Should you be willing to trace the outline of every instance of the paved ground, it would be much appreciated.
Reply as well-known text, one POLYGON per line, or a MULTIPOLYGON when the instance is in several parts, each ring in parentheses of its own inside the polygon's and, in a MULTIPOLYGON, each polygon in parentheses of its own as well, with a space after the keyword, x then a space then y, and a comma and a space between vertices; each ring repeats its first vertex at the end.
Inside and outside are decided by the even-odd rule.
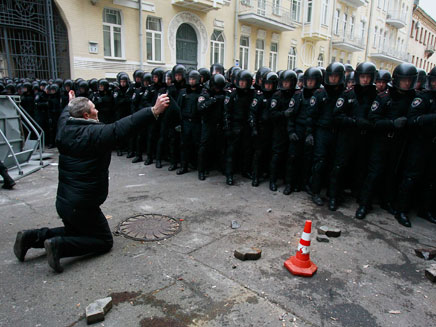
POLYGON ((418 218, 412 218, 413 229, 401 227, 392 217, 377 209, 362 222, 352 218, 357 205, 350 203, 333 214, 325 208, 316 208, 302 192, 284 197, 282 187, 275 193, 269 191, 266 183, 254 189, 248 181, 238 177, 236 186, 231 187, 224 185, 224 177, 214 173, 204 182, 199 182, 195 173, 178 176, 163 169, 128 163, 127 159, 114 156, 110 171, 110 194, 103 207, 113 231, 121 220, 139 213, 160 213, 184 219, 181 233, 163 242, 141 243, 117 235, 113 251, 103 256, 62 260, 65 272, 57 275, 48 267, 43 250, 31 250, 23 263, 18 262, 11 251, 17 231, 28 228, 59 225, 54 205, 57 183, 57 165, 51 165, 19 181, 15 191, 0 191, 1 218, 0 227, 4 235, 0 241, 0 326, 86 326, 83 316, 86 305, 96 299, 112 295, 115 305, 105 318, 104 326, 383 326, 434 326, 436 319, 436 286, 424 277, 424 269, 431 263, 415 256, 413 250, 418 247, 436 247, 436 226, 418 218), (320 269, 312 278, 294 277, 283 266, 284 261, 295 252, 306 219, 313 220, 312 240, 316 234, 316 227, 325 224, 342 229, 342 236, 327 243, 312 242, 311 257, 320 269), (256 246, 263 249, 260 261, 240 261, 232 256, 238 246, 256 246), (230 228, 230 220, 237 220, 242 228, 234 230, 230 228))

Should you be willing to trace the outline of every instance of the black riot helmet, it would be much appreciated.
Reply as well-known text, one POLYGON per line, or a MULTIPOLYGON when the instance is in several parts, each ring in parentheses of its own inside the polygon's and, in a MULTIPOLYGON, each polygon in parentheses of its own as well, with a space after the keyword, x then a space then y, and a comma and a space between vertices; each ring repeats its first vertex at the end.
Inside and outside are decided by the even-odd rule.
MULTIPOLYGON (((154 68, 151 73, 152 77, 153 80, 154 76, 157 76, 158 82, 157 84, 161 84, 164 83, 164 78, 165 70, 163 68, 160 67, 154 68)), ((153 82, 154 84, 154 79, 153 82)))
POLYGON ((225 76, 228 82, 232 82, 231 80, 231 76, 234 68, 238 67, 239 68, 238 66, 233 66, 231 67, 226 71, 225 76))
POLYGON ((120 76, 123 75, 127 75, 127 76, 129 75, 125 72, 119 72, 118 74, 117 72, 116 79, 119 83, 120 79, 120 76))
POLYGON ((304 72, 303 81, 303 87, 306 89, 316 89, 320 88, 323 78, 323 74, 320 68, 316 67, 310 67, 304 72), (312 86, 308 86, 308 83, 307 83, 309 79, 311 79, 315 81, 315 83, 313 87, 312 86))
POLYGON ((354 72, 350 72, 345 78, 345 84, 347 88, 351 87, 352 85, 354 88, 355 83, 356 85, 355 76, 355 72, 353 71, 354 72))
POLYGON ((375 82, 382 80, 386 82, 386 83, 390 83, 392 81, 392 77, 389 71, 385 70, 379 70, 376 75, 375 82))
POLYGON ((140 69, 137 69, 133 74, 133 79, 135 83, 136 81, 137 76, 138 78, 142 79, 144 74, 144 71, 140 69))
POLYGON ((237 86, 237 77, 240 71, 241 73, 242 69, 239 67, 234 67, 232 70, 230 77, 230 82, 235 86, 237 86))
POLYGON ((89 89, 89 85, 87 81, 83 80, 81 80, 78 84, 78 86, 81 94, 82 93, 87 93, 89 89))
POLYGON ((433 67, 428 74, 426 78, 426 83, 425 87, 427 90, 435 92, 436 90, 436 67, 433 67))
POLYGON ((280 89, 282 90, 291 89, 295 89, 297 82, 297 74, 292 70, 284 70, 280 75, 280 79, 279 77, 280 83, 279 81, 280 89), (285 88, 284 89, 283 82, 288 81, 290 82, 290 86, 289 88, 285 88))
POLYGON ((63 85, 63 81, 64 83, 63 79, 59 78, 57 78, 54 80, 54 84, 55 82, 59 87, 60 89, 63 85))
POLYGON ((123 73, 119 75, 117 79, 117 80, 119 84, 121 80, 123 80, 127 82, 127 84, 130 83, 130 79, 127 73, 123 73))
POLYGON ((215 89, 214 88, 220 91, 222 91, 226 85, 226 81, 225 77, 221 74, 217 73, 218 74, 213 75, 210 80, 210 85, 211 89, 215 89))
POLYGON ((224 69, 223 65, 222 65, 218 63, 214 63, 216 64, 212 64, 210 68, 210 74, 213 75, 218 73, 222 75, 224 75, 224 69))
POLYGON ((364 62, 359 64, 354 72, 354 77, 356 86, 357 85, 361 85, 360 82, 360 76, 363 75, 368 75, 370 76, 370 80, 368 85, 373 85, 376 77, 377 71, 377 69, 374 63, 370 62, 364 62))
POLYGON ((272 92, 276 91, 279 79, 277 74, 273 72, 268 72, 262 79, 262 90, 265 92, 272 92), (272 84, 272 88, 271 90, 267 90, 266 88, 266 84, 272 84))
POLYGON ((88 81, 88 83, 90 88, 93 92, 97 92, 98 91, 99 81, 95 78, 93 78, 88 81))
POLYGON ((41 86, 45 88, 48 84, 49 83, 45 80, 41 80, 39 84, 40 86, 41 88, 41 86))
POLYGON ((345 68, 343 64, 339 62, 333 62, 327 66, 324 78, 324 84, 333 86, 342 85, 345 83, 345 68), (339 76, 338 81, 337 83, 329 81, 330 77, 331 76, 339 76))
POLYGON ((104 90, 104 91, 108 91, 109 89, 109 82, 105 79, 102 79, 98 80, 98 87, 103 86, 104 90))
POLYGON ((167 70, 165 73, 165 83, 168 85, 172 84, 173 80, 172 70, 171 72, 171 70, 167 70), (169 83, 166 81, 170 80, 170 82, 169 83))
POLYGON ((417 83, 417 87, 419 84, 419 88, 422 89, 424 88, 426 81, 427 74, 425 70, 420 68, 417 68, 418 74, 417 83))
POLYGON ((173 67, 172 71, 174 79, 175 81, 176 74, 180 74, 184 77, 182 78, 185 79, 186 73, 187 71, 184 65, 180 64, 178 64, 173 67))
POLYGON ((292 70, 297 74, 297 77, 299 73, 303 73, 303 70, 300 68, 296 67, 292 70))
POLYGON ((248 70, 242 70, 238 72, 236 78, 236 84, 237 88, 241 89, 250 89, 252 85, 253 81, 253 78, 251 74, 248 70), (245 81, 247 82, 245 87, 243 88, 241 87, 240 83, 241 81, 245 81))
POLYGON ((30 92, 32 89, 32 84, 28 81, 27 81, 22 84, 22 88, 26 88, 26 92, 30 92))
POLYGON ((149 72, 142 74, 142 82, 148 82, 149 86, 152 82, 152 77, 151 73, 147 73, 149 72))
POLYGON ((258 84, 256 85, 261 86, 262 82, 261 79, 268 73, 272 71, 267 67, 262 67, 256 72, 255 79, 255 84, 258 84))
POLYGON ((416 67, 412 64, 408 63, 402 63, 394 69, 392 78, 393 80, 393 86, 400 90, 405 91, 414 90, 415 86, 418 76, 418 72, 416 67))
POLYGON ((201 68, 197 71, 199 72, 201 77, 202 77, 202 84, 203 84, 210 80, 211 76, 211 72, 207 69, 205 68, 201 68))
POLYGON ((49 84, 48 91, 50 91, 50 93, 55 95, 58 94, 60 88, 59 88, 58 84, 54 83, 50 85, 49 84))
POLYGON ((345 70, 346 73, 350 73, 354 71, 354 69, 352 65, 350 64, 344 64, 345 70))
POLYGON ((201 81, 201 77, 200 73, 196 70, 191 70, 188 75, 188 82, 191 87, 198 87, 200 85, 201 81), (191 85, 190 81, 191 79, 195 81, 195 84, 193 85, 191 85))
MULTIPOLYGON (((38 81, 34 81, 32 84, 32 90, 34 91, 38 91, 39 89, 39 83, 38 81)), ((64 85, 65 87, 65 82, 64 85)), ((1 93, 1 89, 0 91, 1 93)))
POLYGON ((63 85, 64 89, 68 86, 70 89, 70 91, 73 87, 73 81, 69 79, 65 80, 63 85))

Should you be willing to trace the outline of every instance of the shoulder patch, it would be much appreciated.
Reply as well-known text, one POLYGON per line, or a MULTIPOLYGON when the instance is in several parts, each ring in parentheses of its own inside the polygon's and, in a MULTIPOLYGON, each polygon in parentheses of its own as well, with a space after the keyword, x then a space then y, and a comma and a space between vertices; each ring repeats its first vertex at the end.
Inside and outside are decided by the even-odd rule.
POLYGON ((252 102, 251 107, 255 107, 257 105, 258 101, 257 97, 256 99, 255 97, 252 102))
POLYGON ((290 108, 294 107, 295 103, 295 101, 293 97, 290 101, 289 106, 290 108))
POLYGON ((224 104, 228 104, 230 100, 230 97, 228 96, 226 96, 224 102, 224 104))
POLYGON ((415 98, 412 103, 411 106, 414 108, 418 106, 422 103, 422 99, 420 98, 415 98))
POLYGON ((205 98, 204 96, 200 96, 198 99, 198 102, 202 102, 206 99, 205 98))
POLYGON ((338 98, 336 103, 336 107, 338 108, 342 107, 344 103, 344 99, 342 98, 338 98))
POLYGON ((372 105, 371 106, 371 111, 374 111, 378 109, 380 105, 378 101, 374 101, 372 105))
POLYGON ((310 106, 314 106, 316 103, 316 97, 314 96, 313 95, 310 99, 310 106))
POLYGON ((272 108, 276 107, 277 103, 277 101, 278 100, 274 99, 271 101, 271 108, 272 108))

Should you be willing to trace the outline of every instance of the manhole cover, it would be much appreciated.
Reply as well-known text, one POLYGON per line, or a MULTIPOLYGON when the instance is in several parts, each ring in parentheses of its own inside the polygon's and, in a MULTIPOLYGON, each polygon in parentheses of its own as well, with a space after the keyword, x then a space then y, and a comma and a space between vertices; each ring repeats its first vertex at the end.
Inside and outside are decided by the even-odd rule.
POLYGON ((180 231, 181 227, 180 220, 159 214, 143 214, 131 217, 121 222, 118 226, 117 233, 134 240, 143 241, 156 241, 165 239, 171 237, 180 231))

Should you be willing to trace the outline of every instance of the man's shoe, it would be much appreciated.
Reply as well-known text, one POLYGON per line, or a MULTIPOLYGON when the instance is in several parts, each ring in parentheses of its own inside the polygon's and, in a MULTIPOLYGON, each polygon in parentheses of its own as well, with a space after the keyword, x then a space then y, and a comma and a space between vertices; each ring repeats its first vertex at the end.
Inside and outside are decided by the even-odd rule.
POLYGON ((304 187, 304 188, 307 194, 308 193, 309 195, 313 195, 313 194, 311 190, 311 188, 309 184, 306 184, 304 187))
POLYGON ((382 204, 381 203, 380 207, 385 210, 389 213, 393 215, 396 215, 397 213, 397 211, 395 210, 390 202, 387 202, 382 204))
POLYGON ((258 187, 259 185, 259 178, 258 180, 257 176, 253 176, 252 181, 252 186, 254 187, 258 187))
POLYGON ((418 213, 418 216, 425 219, 430 222, 436 224, 436 218, 431 212, 428 212, 424 213, 418 213))
POLYGON ((188 172, 188 168, 184 167, 183 167, 179 169, 176 174, 179 175, 180 175, 184 174, 188 172))
POLYGON ((335 198, 330 198, 329 201, 329 205, 328 207, 330 211, 336 211, 337 209, 337 202, 335 198))
POLYGON ((234 184, 233 177, 234 176, 228 175, 226 178, 226 184, 231 186, 232 185, 234 184))
POLYGON ((313 193, 312 198, 313 203, 314 203, 319 206, 323 206, 324 205, 324 201, 319 194, 314 194, 313 193))
POLYGON ((34 230, 24 230, 19 232, 18 231, 16 238, 13 249, 14 253, 19 261, 23 262, 26 254, 28 250, 32 247, 37 238, 37 232, 34 230))
POLYGON ((270 190, 275 192, 276 190, 277 192, 277 186, 275 182, 271 181, 270 180, 269 188, 270 190))
POLYGON ((129 159, 134 157, 135 156, 134 152, 128 152, 127 156, 125 157, 129 159))
POLYGON ((121 150, 117 150, 117 156, 123 156, 123 152, 121 150))
POLYGON ((148 158, 144 161, 144 165, 151 165, 153 163, 153 159, 150 157, 146 157, 148 158))
POLYGON ((199 172, 198 175, 199 180, 204 181, 205 179, 205 173, 203 172, 199 172))
POLYGON ((367 206, 363 205, 361 205, 357 210, 355 216, 358 219, 364 219, 366 216, 368 212, 368 210, 367 206))
POLYGON ((168 166, 168 171, 173 171, 177 169, 177 164, 170 164, 169 168, 168 166))
POLYGON ((59 273, 63 272, 63 268, 60 264, 60 250, 58 246, 56 240, 56 238, 57 237, 45 240, 44 245, 46 252, 48 262, 49 266, 57 272, 59 273))
POLYGON ((286 184, 285 188, 283 192, 284 195, 288 195, 292 193, 292 189, 290 184, 286 184))
POLYGON ((162 165, 161 160, 156 160, 155 167, 160 169, 161 167, 162 169, 162 165))
POLYGON ((399 213, 395 214, 395 219, 402 225, 406 227, 411 227, 411 224, 407 216, 404 212, 397 212, 399 213))
POLYGON ((137 163, 142 161, 143 160, 142 157, 136 156, 132 161, 132 163, 137 163))
POLYGON ((300 192, 301 191, 300 187, 296 186, 295 186, 292 191, 295 192, 300 192))

